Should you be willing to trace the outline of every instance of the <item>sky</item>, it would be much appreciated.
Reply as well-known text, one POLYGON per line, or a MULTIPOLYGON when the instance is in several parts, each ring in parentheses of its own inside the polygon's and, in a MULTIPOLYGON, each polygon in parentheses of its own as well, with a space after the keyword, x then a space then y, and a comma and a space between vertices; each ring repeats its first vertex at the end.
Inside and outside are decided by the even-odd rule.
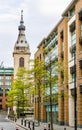
POLYGON ((41 42, 44 37, 48 37, 47 36, 60 20, 62 14, 66 8, 72 0, 0 0, 0 66, 3 61, 3 66, 6 67, 12 67, 14 66, 13 61, 13 56, 14 46, 18 36, 19 30, 18 32, 18 27, 20 24, 21 14, 21 10, 23 10, 23 14, 24 24, 26 28, 25 34, 26 36, 27 42, 29 43, 31 54, 32 59, 33 57, 35 52, 36 52, 38 44, 41 42))

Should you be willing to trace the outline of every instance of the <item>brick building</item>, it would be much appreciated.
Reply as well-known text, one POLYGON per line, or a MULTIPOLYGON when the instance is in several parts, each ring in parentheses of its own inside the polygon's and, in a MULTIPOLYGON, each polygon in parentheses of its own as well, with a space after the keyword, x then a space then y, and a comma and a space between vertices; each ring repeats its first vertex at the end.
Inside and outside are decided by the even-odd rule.
MULTIPOLYGON (((50 54, 53 53, 52 60, 54 60, 55 61, 58 57, 58 64, 63 63, 63 73, 59 71, 58 76, 58 85, 57 83, 58 92, 63 94, 62 96, 58 96, 58 105, 54 103, 53 104, 53 124, 57 123, 61 125, 65 125, 74 126, 74 103, 74 96, 76 96, 77 115, 77 126, 82 128, 82 0, 72 0, 72 2, 71 2, 63 13, 62 16, 62 18, 53 29, 50 33, 45 39, 45 40, 41 42, 40 46, 39 46, 37 51, 35 54, 35 58, 40 57, 41 59, 41 54, 44 54, 44 52, 41 52, 41 46, 43 46, 43 48, 48 48, 48 52, 47 55, 44 55, 44 61, 48 60, 50 54), (74 95, 75 81, 75 77, 76 79, 76 95, 74 95), (74 68, 75 68, 74 64, 76 65, 76 74, 74 68), (74 63, 74 61, 75 58, 75 63, 74 63), (57 105, 56 107, 54 106, 57 105), (58 114, 58 118, 57 116, 58 114)), ((45 118, 47 122, 50 121, 48 117, 49 115, 49 104, 44 105, 44 100, 43 103, 40 103, 41 107, 40 107, 42 110, 42 105, 43 105, 45 109, 44 120, 45 118)), ((43 120, 42 115, 43 112, 41 112, 41 121, 43 120)), ((35 105, 35 110, 39 108, 36 107, 35 105)), ((37 119, 36 115, 35 118, 37 119)), ((55 97, 55 92, 54 95, 55 97)), ((37 111, 38 114, 38 109, 37 111)))
POLYGON ((8 93, 7 95, 8 92, 11 88, 11 84, 13 80, 14 70, 13 68, 7 68, 3 67, 1 68, 0 69, 0 110, 7 110, 7 104, 6 103, 8 96, 7 97, 8 93))

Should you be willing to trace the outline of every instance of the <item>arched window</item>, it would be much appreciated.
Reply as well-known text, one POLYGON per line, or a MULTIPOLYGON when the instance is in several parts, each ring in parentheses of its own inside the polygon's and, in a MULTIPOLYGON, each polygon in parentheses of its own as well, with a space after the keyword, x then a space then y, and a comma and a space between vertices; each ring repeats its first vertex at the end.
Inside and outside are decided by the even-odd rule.
POLYGON ((24 58, 22 56, 19 60, 19 67, 24 67, 24 58))

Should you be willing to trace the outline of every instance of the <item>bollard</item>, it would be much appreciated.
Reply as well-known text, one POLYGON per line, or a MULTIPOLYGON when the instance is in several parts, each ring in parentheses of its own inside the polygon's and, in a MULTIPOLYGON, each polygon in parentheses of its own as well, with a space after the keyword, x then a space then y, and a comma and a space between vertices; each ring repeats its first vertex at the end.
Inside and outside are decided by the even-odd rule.
POLYGON ((14 119, 15 123, 17 120, 16 116, 14 119))
POLYGON ((30 128, 30 121, 28 121, 28 128, 30 128))
POLYGON ((32 130, 35 130, 34 125, 34 121, 32 125, 32 130))
POLYGON ((48 125, 48 130, 50 130, 50 122, 48 125))
POLYGON ((24 122, 24 126, 26 127, 26 119, 24 122))
POLYGON ((23 119, 21 119, 21 125, 23 125, 23 119))

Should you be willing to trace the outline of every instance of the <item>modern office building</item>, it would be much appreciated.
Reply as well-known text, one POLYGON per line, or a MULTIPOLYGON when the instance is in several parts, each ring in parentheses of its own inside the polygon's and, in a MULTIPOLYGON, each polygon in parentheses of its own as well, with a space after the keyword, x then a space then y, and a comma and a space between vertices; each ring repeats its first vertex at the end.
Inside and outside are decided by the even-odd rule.
MULTIPOLYGON (((55 101, 52 106, 53 107, 52 112, 54 111, 54 106, 57 112, 58 110, 58 120, 57 122, 60 125, 65 125, 74 126, 75 118, 75 114, 74 112, 76 106, 77 119, 77 126, 82 128, 82 0, 72 0, 72 1, 65 10, 62 15, 62 17, 61 19, 47 37, 46 36, 44 43, 43 41, 44 47, 43 46, 44 50, 48 47, 48 51, 46 55, 44 55, 44 62, 49 61, 49 58, 49 57, 51 58, 50 61, 51 60, 55 61, 55 57, 54 54, 57 55, 56 58, 58 57, 58 65, 61 65, 63 62, 63 71, 58 71, 58 82, 57 86, 58 90, 58 106, 55 107, 55 101), (76 98, 76 105, 75 107, 75 96, 76 98), (75 93, 75 86, 76 88, 76 96, 75 93)), ((45 109, 46 121, 49 121, 48 115, 49 113, 49 103, 48 105, 47 102, 40 105, 44 105, 45 109)), ((55 124, 56 122, 56 118, 57 118, 53 113, 55 119, 53 119, 53 124, 55 124)), ((41 51, 39 47, 37 52, 41 51)), ((38 56, 35 57, 39 57, 37 53, 34 53, 38 56)), ((54 96, 55 98, 55 94, 54 92, 54 96)), ((45 53, 43 52, 42 52, 43 54, 45 53)))
POLYGON ((8 92, 11 88, 12 80, 13 82, 14 72, 14 68, 12 68, 8 67, 10 68, 2 67, 0 69, 0 110, 7 110, 7 108, 8 108, 6 103, 8 96, 8 92))

